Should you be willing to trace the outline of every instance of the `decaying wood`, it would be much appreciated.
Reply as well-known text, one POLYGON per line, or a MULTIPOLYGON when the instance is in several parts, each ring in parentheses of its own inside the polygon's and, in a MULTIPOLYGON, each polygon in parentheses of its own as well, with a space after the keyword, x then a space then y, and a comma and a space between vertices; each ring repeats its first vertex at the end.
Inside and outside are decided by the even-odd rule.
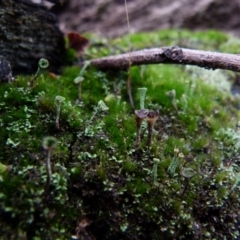
POLYGON ((0 57, 7 60, 11 65, 14 73, 34 73, 37 69, 38 60, 41 58, 49 59, 50 65, 53 69, 57 69, 63 63, 65 51, 64 42, 64 37, 57 25, 57 18, 45 8, 38 4, 35 4, 28 0, 0 0, 0 57))
POLYGON ((240 55, 231 54, 214 52, 182 48, 175 46, 173 47, 168 47, 156 48, 141 50, 123 54, 96 59, 90 61, 90 65, 101 68, 122 69, 127 69, 129 66, 129 60, 132 66, 137 65, 150 64, 169 63, 173 64, 194 65, 208 69, 222 69, 240 72, 240 55))

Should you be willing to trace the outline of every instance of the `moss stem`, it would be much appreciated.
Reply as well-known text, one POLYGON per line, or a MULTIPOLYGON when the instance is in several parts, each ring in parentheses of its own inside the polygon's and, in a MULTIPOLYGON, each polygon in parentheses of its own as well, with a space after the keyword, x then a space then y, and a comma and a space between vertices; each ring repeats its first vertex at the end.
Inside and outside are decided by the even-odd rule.
POLYGON ((46 187, 48 188, 50 184, 52 175, 51 166, 51 150, 47 150, 46 166, 47 174, 47 178, 46 187))
POLYGON ((82 96, 81 92, 82 92, 81 90, 81 86, 82 82, 79 82, 78 87, 78 100, 82 101, 80 100, 82 100, 82 96))
POLYGON ((30 88, 33 88, 38 77, 39 77, 41 73, 44 69, 48 68, 49 64, 48 60, 47 59, 41 58, 38 63, 38 68, 36 73, 32 79, 31 78, 30 84, 30 88))
POLYGON ((138 148, 141 140, 141 126, 143 121, 144 120, 136 116, 136 123, 137 127, 136 136, 136 145, 138 148))
POLYGON ((58 130, 60 126, 59 125, 60 112, 61 108, 61 103, 57 103, 57 108, 56 121, 56 127, 58 130))
POLYGON ((150 147, 152 142, 153 134, 153 129, 154 129, 152 124, 148 123, 148 136, 147 143, 148 147, 150 147))

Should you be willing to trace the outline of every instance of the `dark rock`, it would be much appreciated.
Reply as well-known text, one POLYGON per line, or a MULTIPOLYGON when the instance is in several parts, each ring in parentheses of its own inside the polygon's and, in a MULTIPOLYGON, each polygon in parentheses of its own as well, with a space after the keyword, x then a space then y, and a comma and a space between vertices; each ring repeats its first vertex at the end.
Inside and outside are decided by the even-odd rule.
POLYGON ((11 66, 9 62, 3 59, 0 59, 0 82, 5 82, 10 83, 13 79, 11 66))
POLYGON ((33 73, 37 70, 38 60, 41 58, 45 58, 49 60, 50 64, 50 69, 56 70, 63 64, 65 51, 63 34, 59 29, 57 23, 57 18, 45 8, 28 0, 2 0, 0 3, 0 50, 1 48, 0 57, 10 62, 14 73, 33 73))

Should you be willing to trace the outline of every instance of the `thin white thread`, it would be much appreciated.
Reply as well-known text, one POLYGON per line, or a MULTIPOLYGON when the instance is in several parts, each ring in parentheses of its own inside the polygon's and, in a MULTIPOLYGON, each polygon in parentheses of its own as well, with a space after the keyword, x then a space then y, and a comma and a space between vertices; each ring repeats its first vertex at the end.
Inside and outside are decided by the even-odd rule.
POLYGON ((125 6, 126 16, 128 28, 128 46, 129 60, 129 67, 131 66, 130 53, 131 47, 130 32, 130 27, 129 18, 128 11, 127 0, 125 0, 125 6))

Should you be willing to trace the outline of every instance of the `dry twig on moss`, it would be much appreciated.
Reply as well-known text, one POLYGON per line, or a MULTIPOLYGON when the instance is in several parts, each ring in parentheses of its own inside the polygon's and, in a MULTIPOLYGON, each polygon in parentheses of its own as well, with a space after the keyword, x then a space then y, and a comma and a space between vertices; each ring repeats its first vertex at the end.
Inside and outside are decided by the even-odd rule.
POLYGON ((222 69, 240 72, 240 55, 207 51, 198 50, 182 48, 176 46, 172 47, 168 47, 156 48, 141 50, 123 54, 96 59, 90 60, 90 65, 95 66, 100 68, 115 69, 128 69, 129 65, 129 59, 130 57, 131 66, 137 65, 150 64, 169 63, 173 64, 194 65, 208 69, 222 69))

